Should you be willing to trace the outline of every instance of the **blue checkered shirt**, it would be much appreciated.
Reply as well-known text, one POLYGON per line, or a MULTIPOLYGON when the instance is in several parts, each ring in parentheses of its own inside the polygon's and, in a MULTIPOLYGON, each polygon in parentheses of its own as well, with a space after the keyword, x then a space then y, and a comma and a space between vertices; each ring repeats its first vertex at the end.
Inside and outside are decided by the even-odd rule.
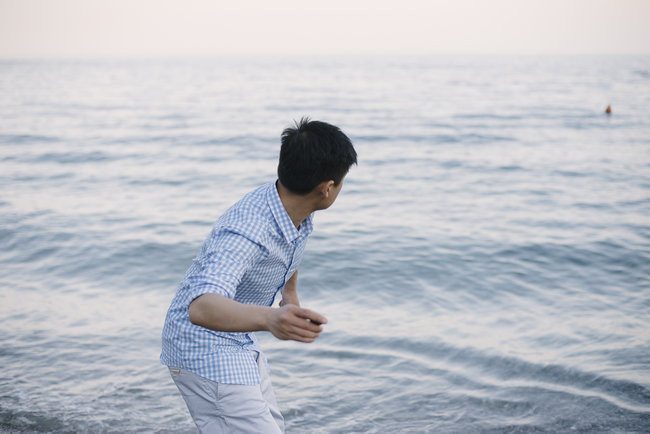
POLYGON ((214 331, 191 323, 189 319, 189 306, 192 300, 203 294, 216 293, 242 303, 271 306, 276 294, 293 275, 301 261, 307 239, 313 228, 311 216, 304 220, 298 229, 294 226, 281 201, 273 181, 249 193, 229 209, 217 221, 179 286, 167 313, 162 335, 162 352, 160 358, 162 364, 187 369, 202 377, 221 383, 250 385, 260 383, 258 367, 255 357, 260 350, 254 333, 214 331))

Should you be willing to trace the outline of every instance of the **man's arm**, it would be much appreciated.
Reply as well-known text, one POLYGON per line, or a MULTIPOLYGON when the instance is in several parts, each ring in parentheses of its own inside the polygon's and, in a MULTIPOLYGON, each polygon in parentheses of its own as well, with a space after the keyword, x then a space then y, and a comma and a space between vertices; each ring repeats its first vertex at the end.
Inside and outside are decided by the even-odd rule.
POLYGON ((281 307, 288 304, 292 304, 297 306, 301 306, 299 300, 297 293, 297 280, 298 270, 296 270, 290 279, 286 283, 284 287, 281 292, 282 296, 282 300, 280 302, 281 307))
POLYGON ((189 314, 190 320, 193 324, 217 331, 234 332, 269 331, 280 340, 294 340, 302 342, 313 342, 319 335, 322 330, 321 326, 315 323, 322 324, 327 322, 326 318, 310 310, 291 304, 285 305, 279 308, 251 305, 240 303, 215 293, 207 293, 198 297, 191 302, 189 308, 189 314))

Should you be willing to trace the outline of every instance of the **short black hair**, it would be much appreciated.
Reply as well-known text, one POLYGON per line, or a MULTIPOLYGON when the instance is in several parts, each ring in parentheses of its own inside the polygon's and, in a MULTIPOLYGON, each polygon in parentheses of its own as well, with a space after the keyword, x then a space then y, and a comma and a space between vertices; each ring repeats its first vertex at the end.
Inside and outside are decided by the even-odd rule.
POLYGON ((349 138, 336 126, 320 121, 311 121, 308 117, 304 117, 292 127, 286 128, 282 133, 280 154, 278 168, 278 176, 281 183, 290 191, 296 194, 306 194, 310 192, 321 182, 332 180, 338 185, 353 164, 357 164, 357 154, 349 138))

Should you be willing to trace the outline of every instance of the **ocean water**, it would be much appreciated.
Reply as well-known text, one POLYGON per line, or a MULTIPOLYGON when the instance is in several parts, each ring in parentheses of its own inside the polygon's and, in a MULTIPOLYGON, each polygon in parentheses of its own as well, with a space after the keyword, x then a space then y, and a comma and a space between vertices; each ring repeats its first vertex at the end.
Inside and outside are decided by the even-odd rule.
POLYGON ((300 269, 301 304, 330 318, 326 330, 313 345, 276 340, 266 332, 258 334, 271 364, 276 395, 291 433, 650 432, 650 57, 447 57, 200 58, 196 59, 0 61, 0 432, 196 432, 185 405, 159 359, 162 321, 177 286, 217 217, 246 192, 274 178, 281 130, 303 115, 337 124, 352 138, 360 156, 333 207, 316 215, 315 228, 300 269), (611 104, 612 116, 602 113, 611 104))

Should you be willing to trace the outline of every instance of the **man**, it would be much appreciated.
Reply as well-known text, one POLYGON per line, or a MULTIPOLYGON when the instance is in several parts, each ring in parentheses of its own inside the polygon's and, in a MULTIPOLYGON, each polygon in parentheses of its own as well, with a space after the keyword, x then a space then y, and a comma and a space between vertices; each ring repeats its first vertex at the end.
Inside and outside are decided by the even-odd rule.
POLYGON ((219 218, 180 285, 168 311, 163 331, 161 363, 168 366, 172 377, 201 433, 284 433, 284 421, 278 408, 268 375, 268 364, 252 331, 269 331, 278 339, 312 342, 318 337, 327 321, 322 315, 300 307, 297 291, 297 270, 301 261, 307 238, 312 231, 312 212, 330 207, 337 197, 349 168, 358 161, 356 152, 348 137, 338 128, 326 123, 304 118, 293 127, 282 132, 277 181, 268 183, 247 194, 219 218), (271 307, 278 290, 283 294, 279 308, 271 307))

